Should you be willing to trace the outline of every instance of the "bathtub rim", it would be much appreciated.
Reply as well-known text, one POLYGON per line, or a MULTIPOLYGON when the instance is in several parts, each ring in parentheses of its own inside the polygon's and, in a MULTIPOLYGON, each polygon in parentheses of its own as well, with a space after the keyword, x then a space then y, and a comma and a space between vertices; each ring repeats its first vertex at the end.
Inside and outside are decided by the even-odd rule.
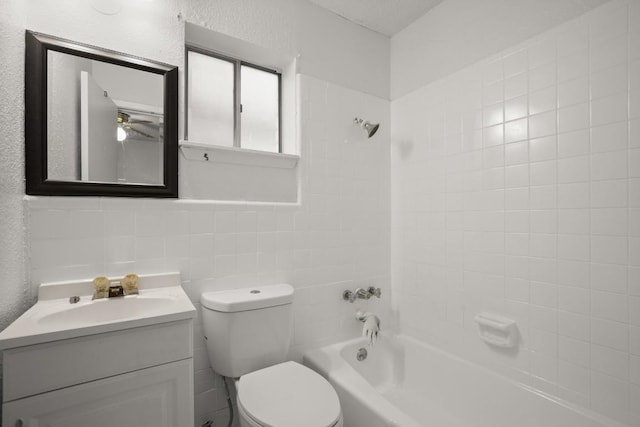
MULTIPOLYGON (((554 404, 608 427, 631 427, 627 424, 622 423, 597 412, 591 409, 547 393, 495 371, 475 362, 466 359, 454 353, 449 352, 430 343, 425 342, 405 333, 400 333, 392 331, 382 331, 379 340, 405 340, 433 352, 442 357, 448 358, 457 363, 461 363, 499 380, 504 381, 511 385, 540 397, 554 404)), ((303 364, 313 369, 331 382, 335 381, 344 386, 346 381, 335 373, 345 372, 349 376, 355 375, 361 379, 358 383, 363 383, 372 390, 378 393, 374 386, 361 376, 341 354, 343 349, 349 346, 369 347, 368 340, 362 337, 358 337, 309 350, 303 354, 303 364), (318 358, 324 354, 333 356, 332 360, 338 359, 340 366, 331 366, 335 369, 330 372, 323 372, 326 368, 318 358)), ((415 424, 416 421, 391 402, 379 395, 380 399, 390 405, 393 412, 397 411, 403 414, 415 424)), ((405 426, 405 424, 397 424, 397 420, 388 418, 377 406, 373 410, 389 423, 405 426)), ((386 407, 387 405, 379 404, 386 407)))

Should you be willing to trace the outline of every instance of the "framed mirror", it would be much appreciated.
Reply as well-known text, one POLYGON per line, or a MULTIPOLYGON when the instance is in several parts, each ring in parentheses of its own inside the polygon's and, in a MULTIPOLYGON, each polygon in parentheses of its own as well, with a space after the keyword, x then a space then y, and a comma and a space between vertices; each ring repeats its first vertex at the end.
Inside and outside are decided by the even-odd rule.
POLYGON ((81 196, 178 197, 178 71, 177 67, 38 33, 26 31, 25 92, 25 131, 26 193, 33 195, 81 196))

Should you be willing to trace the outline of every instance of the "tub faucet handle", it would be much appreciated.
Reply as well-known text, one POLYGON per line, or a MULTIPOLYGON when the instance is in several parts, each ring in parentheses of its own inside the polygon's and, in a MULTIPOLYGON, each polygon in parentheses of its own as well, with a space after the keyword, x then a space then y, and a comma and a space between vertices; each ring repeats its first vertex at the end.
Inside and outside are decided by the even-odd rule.
POLYGON ((369 296, 374 296, 378 298, 382 297, 381 296, 381 289, 379 288, 375 288, 374 286, 370 286, 367 291, 369 294, 369 296))
POLYGON ((349 290, 344 290, 342 296, 343 296, 343 300, 348 301, 351 303, 353 303, 354 302, 356 298, 355 293, 349 290))
POLYGON ((367 290, 363 288, 357 288, 355 292, 357 298, 366 300, 370 299, 371 295, 368 290, 367 290))
POLYGON ((370 299, 371 295, 369 291, 363 288, 357 288, 355 291, 345 290, 342 295, 344 300, 349 302, 351 303, 355 302, 356 299, 363 299, 367 300, 370 299))

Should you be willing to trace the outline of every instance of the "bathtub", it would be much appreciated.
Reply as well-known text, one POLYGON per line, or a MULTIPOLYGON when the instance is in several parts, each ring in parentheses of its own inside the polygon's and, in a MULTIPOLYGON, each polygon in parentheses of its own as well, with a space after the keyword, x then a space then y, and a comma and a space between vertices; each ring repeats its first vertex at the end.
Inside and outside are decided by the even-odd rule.
POLYGON ((343 411, 345 427, 606 427, 626 427, 587 410, 550 397, 478 366, 404 335, 384 335, 373 348, 366 345, 366 341, 361 338, 332 345, 308 352, 303 358, 303 363, 328 379, 338 393, 343 411), (367 359, 361 361, 356 360, 356 352, 363 347, 368 351, 367 359))

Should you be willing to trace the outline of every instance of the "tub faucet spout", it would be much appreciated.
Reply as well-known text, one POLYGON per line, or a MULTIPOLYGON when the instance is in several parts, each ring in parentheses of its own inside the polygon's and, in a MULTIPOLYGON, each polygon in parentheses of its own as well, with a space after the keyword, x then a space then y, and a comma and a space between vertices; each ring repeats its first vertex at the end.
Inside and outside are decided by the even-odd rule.
POLYGON ((359 310, 355 314, 356 319, 364 323, 363 328, 362 336, 367 337, 371 346, 375 345, 380 331, 380 319, 375 314, 368 312, 363 312, 359 310))

